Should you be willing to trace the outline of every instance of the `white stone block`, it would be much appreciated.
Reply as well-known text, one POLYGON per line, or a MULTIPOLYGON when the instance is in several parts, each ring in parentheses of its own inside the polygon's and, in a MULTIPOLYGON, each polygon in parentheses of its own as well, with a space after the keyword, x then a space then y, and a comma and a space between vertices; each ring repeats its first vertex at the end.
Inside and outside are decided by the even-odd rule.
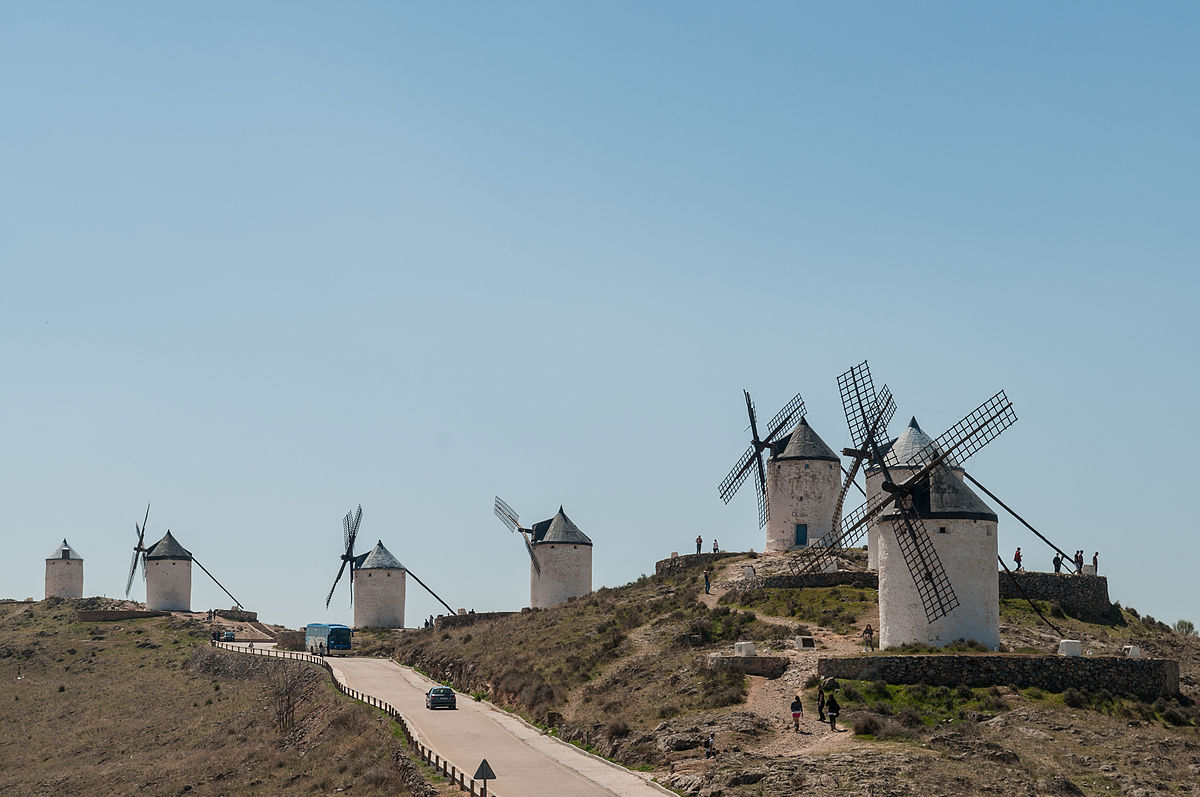
POLYGON ((835 573, 839 571, 838 563, 836 559, 831 559, 822 569, 822 573, 835 573))
POLYGON ((1084 564, 1082 572, 1085 575, 1096 575, 1096 569, 1094 565, 1084 564))
POLYGON ((679 553, 677 551, 673 551, 672 553, 671 551, 670 558, 672 559, 676 559, 679 557, 679 553))
POLYGON ((815 639, 811 636, 798 636, 794 638, 797 649, 815 649, 815 639))
POLYGON ((734 644, 734 654, 737 656, 752 657, 757 655, 756 651, 756 647, 754 642, 741 641, 734 644))
POLYGON ((756 571, 754 565, 742 565, 743 577, 746 578, 752 578, 756 576, 756 571))
POLYGON ((1079 657, 1082 656, 1082 646, 1080 640, 1067 640, 1065 639, 1060 641, 1057 651, 1059 655, 1079 657))
POLYGON ((1140 647, 1133 645, 1128 645, 1123 647, 1123 653, 1128 658, 1141 658, 1141 652, 1140 647))

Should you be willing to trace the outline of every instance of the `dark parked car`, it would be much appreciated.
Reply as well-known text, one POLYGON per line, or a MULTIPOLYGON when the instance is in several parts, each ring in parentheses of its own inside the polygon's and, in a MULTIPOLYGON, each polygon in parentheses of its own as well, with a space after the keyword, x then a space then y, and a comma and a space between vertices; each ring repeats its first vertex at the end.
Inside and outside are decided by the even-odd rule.
POLYGON ((222 639, 224 641, 236 641, 236 636, 234 630, 227 630, 223 632, 222 639))
POLYGON ((432 687, 425 695, 425 700, 427 709, 433 709, 439 707, 447 707, 451 709, 456 709, 456 699, 455 692, 450 687, 432 687))

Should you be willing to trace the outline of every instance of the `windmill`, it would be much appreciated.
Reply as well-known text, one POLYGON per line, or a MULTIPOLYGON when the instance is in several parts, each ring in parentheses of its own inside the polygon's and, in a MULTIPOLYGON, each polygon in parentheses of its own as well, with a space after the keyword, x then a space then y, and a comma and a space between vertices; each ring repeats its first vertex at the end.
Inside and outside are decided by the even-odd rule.
POLYGON ((137 536, 137 542, 134 546, 125 594, 128 599, 140 558, 141 561, 143 581, 146 573, 145 555, 148 550, 144 545, 144 539, 150 506, 148 502, 143 522, 140 527, 135 520, 135 532, 137 536))
POLYGON ((756 480, 760 528, 767 524, 769 517, 769 506, 767 498, 768 487, 762 452, 778 444, 785 430, 790 429, 794 422, 805 415, 804 401, 798 393, 770 422, 765 435, 759 436, 755 406, 748 391, 743 390, 750 423, 751 444, 734 467, 717 488, 720 496, 727 505, 752 471, 756 473, 756 480))
MULTIPOLYGON (((329 607, 338 583, 349 564, 350 604, 354 605, 354 586, 355 572, 371 554, 354 555, 354 548, 362 517, 361 503, 356 509, 346 513, 343 519, 343 538, 344 552, 340 555, 341 564, 326 601, 326 609, 329 607)), ((455 610, 432 590, 409 568, 401 565, 397 562, 397 566, 442 604, 453 615, 455 610)), ((381 540, 376 549, 382 548, 381 540)), ((391 557, 384 548, 383 553, 391 557)))
POLYGON ((355 511, 348 512, 343 519, 344 536, 343 541, 345 549, 340 558, 341 564, 326 601, 326 609, 330 605, 334 592, 348 564, 350 565, 349 585, 350 593, 350 602, 353 606, 353 586, 355 566, 355 556, 353 550, 362 516, 362 508, 360 503, 355 511))
MULTIPOLYGON (((135 523, 135 529, 138 538, 133 550, 133 554, 125 594, 128 599, 140 559, 143 579, 148 581, 147 568, 147 559, 163 558, 185 560, 196 565, 229 597, 239 609, 243 608, 240 603, 191 552, 185 549, 177 542, 169 529, 161 540, 147 548, 144 543, 150 505, 149 502, 141 526, 135 523)), ((149 584, 147 590, 147 604, 152 603, 149 584)), ((187 576, 189 593, 190 591, 190 569, 187 576)))
POLYGON ((541 576, 541 567, 531 543, 531 538, 534 530, 520 526, 518 514, 505 502, 499 496, 495 496, 494 513, 511 532, 519 533, 530 558, 532 567, 537 574, 541 576))
POLYGON ((797 574, 820 572, 832 561, 831 550, 852 547, 860 540, 872 520, 891 505, 896 507, 889 520, 905 563, 913 579, 927 622, 932 623, 949 614, 960 604, 921 517, 920 505, 928 506, 932 481, 958 478, 948 472, 950 465, 958 466, 1018 420, 1003 390, 996 394, 902 464, 885 458, 886 424, 895 411, 894 400, 886 386, 876 394, 866 361, 839 376, 839 388, 855 448, 843 450, 844 455, 854 458, 853 473, 866 461, 881 471, 883 477, 882 490, 844 518, 817 546, 813 555, 795 565, 797 574), (911 469, 912 475, 897 485, 888 466, 911 469))

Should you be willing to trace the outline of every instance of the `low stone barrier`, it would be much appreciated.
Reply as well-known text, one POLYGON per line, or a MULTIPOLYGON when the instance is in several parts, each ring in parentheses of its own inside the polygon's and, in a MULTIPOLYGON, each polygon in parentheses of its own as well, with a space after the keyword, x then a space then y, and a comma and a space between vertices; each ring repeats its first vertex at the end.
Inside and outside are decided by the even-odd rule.
POLYGON ((709 670, 715 671, 741 673, 747 675, 763 676, 772 679, 782 676, 789 664, 789 660, 784 657, 766 656, 730 656, 718 654, 709 654, 705 659, 705 664, 709 670))
POLYGON ((840 571, 828 573, 816 573, 801 575, 784 575, 758 576, 731 582, 730 589, 734 592, 740 592, 764 589, 847 586, 852 587, 878 589, 878 574, 873 571, 840 571))
POLYGON ((682 554, 678 556, 658 561, 655 566, 656 575, 675 574, 700 565, 708 565, 721 559, 744 555, 744 553, 736 552, 717 552, 719 553, 682 554))
POLYGON ((820 677, 871 681, 881 680, 891 684, 923 684, 952 687, 962 684, 972 687, 1010 685, 1023 688, 1036 687, 1052 692, 1063 692, 1070 688, 1088 691, 1106 690, 1119 695, 1132 695, 1148 699, 1179 694, 1179 666, 1177 661, 1162 659, 1129 659, 1113 657, 1081 657, 1014 655, 946 655, 877 655, 819 658, 817 672, 820 677))
POLYGON ((100 622, 171 616, 172 612, 166 611, 138 610, 81 610, 76 612, 77 620, 81 622, 100 622))
POLYGON ((252 611, 232 609, 218 609, 213 612, 217 616, 236 622, 248 623, 257 621, 257 613, 252 611))
POLYGON ((1108 615, 1112 608, 1105 576, 1048 573, 1023 571, 1012 574, 1017 584, 1004 573, 1000 574, 1000 598, 1023 598, 1021 589, 1029 598, 1059 603, 1067 614, 1086 620, 1099 620, 1108 615))

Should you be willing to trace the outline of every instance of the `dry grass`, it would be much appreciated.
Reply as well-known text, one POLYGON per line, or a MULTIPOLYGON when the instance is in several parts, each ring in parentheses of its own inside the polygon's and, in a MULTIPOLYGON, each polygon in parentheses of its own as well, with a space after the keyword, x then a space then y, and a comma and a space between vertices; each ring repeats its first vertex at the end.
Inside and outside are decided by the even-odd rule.
POLYGON ((271 693, 278 663, 214 651, 205 644, 202 626, 170 617, 101 624, 75 623, 73 601, 52 601, 23 606, 0 617, 0 723, 12 730, 0 742, 0 793, 9 794, 326 794, 342 788, 358 795, 406 794, 391 758, 399 746, 386 723, 367 707, 344 699, 314 670, 315 677, 295 706, 295 728, 284 734, 277 728, 278 706, 271 693))

